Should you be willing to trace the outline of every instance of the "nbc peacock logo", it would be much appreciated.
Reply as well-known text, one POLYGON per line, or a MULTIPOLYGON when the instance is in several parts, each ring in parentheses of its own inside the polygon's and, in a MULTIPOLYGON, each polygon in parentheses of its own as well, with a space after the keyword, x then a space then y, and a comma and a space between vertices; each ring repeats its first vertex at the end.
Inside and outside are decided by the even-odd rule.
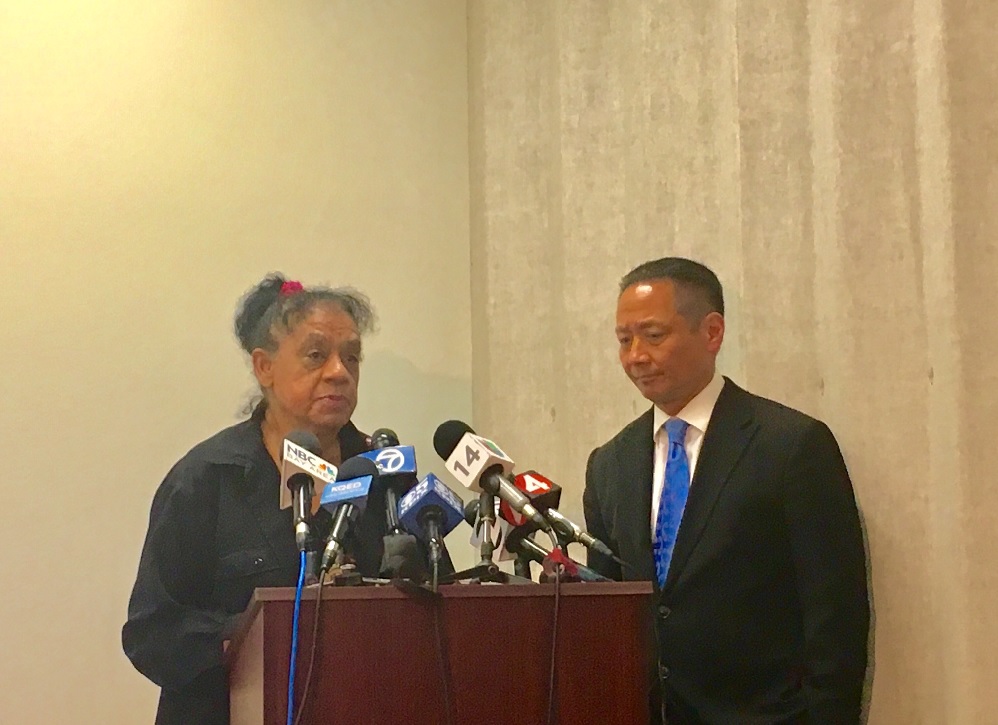
POLYGON ((489 449, 494 453, 499 456, 503 458, 508 458, 504 451, 497 446, 494 442, 490 440, 485 438, 480 438, 481 442, 489 449))

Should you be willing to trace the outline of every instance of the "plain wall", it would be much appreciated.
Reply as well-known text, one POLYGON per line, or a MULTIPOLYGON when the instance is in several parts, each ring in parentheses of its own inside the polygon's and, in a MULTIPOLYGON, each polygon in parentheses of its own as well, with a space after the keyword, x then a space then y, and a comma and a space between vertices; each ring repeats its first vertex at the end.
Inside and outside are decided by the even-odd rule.
POLYGON ((271 269, 309 283, 353 284, 370 295, 381 317, 380 332, 367 341, 356 421, 366 432, 386 425, 417 446, 421 470, 443 470, 430 445, 432 431, 444 418, 470 418, 470 354, 466 11, 464 2, 169 2, 0 0, 0 329, 5 351, 0 379, 0 488, 6 501, 0 532, 5 591, 0 604, 0 723, 151 723, 158 690, 133 669, 120 649, 120 633, 154 491, 170 466, 196 442, 237 420, 255 386, 230 330, 237 299, 271 269))
POLYGON ((725 286, 727 328, 719 368, 740 385, 821 418, 834 430, 849 467, 867 536, 874 614, 871 725, 992 725, 998 710, 998 569, 993 560, 998 544, 998 365, 998 329, 992 314, 998 303, 998 55, 995 50, 998 2, 825 0, 621 0, 610 2, 469 0, 469 31, 473 397, 477 426, 517 458, 563 484, 562 512, 581 517, 586 457, 649 406, 622 373, 613 328, 619 278, 640 262, 668 255, 690 256, 711 265, 725 286))

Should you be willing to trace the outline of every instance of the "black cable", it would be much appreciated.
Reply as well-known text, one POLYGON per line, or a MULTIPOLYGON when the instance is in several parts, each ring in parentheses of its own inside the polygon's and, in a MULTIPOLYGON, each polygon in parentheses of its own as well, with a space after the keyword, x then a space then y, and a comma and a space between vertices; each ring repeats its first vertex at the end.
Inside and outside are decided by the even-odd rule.
POLYGON ((442 684, 445 713, 447 725, 453 725, 450 675, 446 657, 446 651, 443 639, 441 616, 443 604, 443 597, 438 595, 432 604, 435 633, 435 643, 442 684))
POLYGON ((309 662, 301 701, 299 705, 298 713, 294 721, 294 725, 300 725, 306 706, 309 694, 319 636, 320 612, 323 591, 327 572, 323 571, 320 575, 313 619, 312 639, 310 647, 310 651, 309 662))
POLYGON ((549 679, 548 694, 548 707, 547 724, 551 725, 555 723, 557 715, 556 684, 556 664, 558 629, 558 622, 560 606, 560 584, 564 569, 563 565, 557 564, 555 570, 555 588, 553 625, 549 679))
POLYGON ((635 576, 635 578, 639 578, 637 569, 632 565, 628 562, 616 556, 612 557, 613 561, 620 565, 622 573, 625 568, 629 572, 635 576))

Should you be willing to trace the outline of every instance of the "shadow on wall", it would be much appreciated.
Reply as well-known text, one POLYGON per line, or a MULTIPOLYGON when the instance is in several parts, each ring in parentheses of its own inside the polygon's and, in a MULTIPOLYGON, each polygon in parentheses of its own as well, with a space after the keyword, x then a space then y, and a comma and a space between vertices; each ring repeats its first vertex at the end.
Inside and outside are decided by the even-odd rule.
POLYGON ((876 611, 875 603, 873 575, 870 544, 870 536, 868 528, 868 522, 863 510, 859 508, 859 514, 865 554, 870 613, 870 629, 868 637, 868 662, 864 682, 860 723, 866 725, 869 721, 870 710, 875 669, 876 611))
MULTIPOLYGON (((471 378, 431 374, 422 371, 406 358, 387 351, 375 351, 367 353, 362 369, 358 407, 353 420, 367 435, 380 427, 390 428, 397 433, 402 444, 415 446, 417 464, 420 478, 433 471, 466 502, 472 496, 444 472, 443 462, 437 455, 432 446, 433 435, 438 425, 447 420, 458 419, 471 423, 471 378)), ((444 540, 457 569, 470 568, 477 560, 476 552, 467 543, 471 529, 461 524, 444 540)))
POLYGON ((443 470, 443 464, 432 447, 433 434, 440 423, 455 418, 471 422, 471 377, 438 375, 421 371, 410 360, 387 351, 373 351, 366 356, 362 369, 358 407, 353 419, 359 428, 368 434, 381 427, 390 428, 397 433, 402 444, 415 446, 420 476, 432 471, 439 473, 443 470))

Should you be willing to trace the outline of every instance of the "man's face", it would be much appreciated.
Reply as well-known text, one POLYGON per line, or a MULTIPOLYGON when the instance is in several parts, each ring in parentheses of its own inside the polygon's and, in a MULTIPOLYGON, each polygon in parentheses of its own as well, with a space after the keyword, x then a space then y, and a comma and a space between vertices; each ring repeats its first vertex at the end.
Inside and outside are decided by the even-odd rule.
POLYGON ((623 369, 642 395, 670 415, 675 415, 710 382, 714 374, 716 356, 723 340, 724 324, 723 316, 716 312, 709 313, 694 327, 678 312, 677 289, 670 280, 653 280, 634 284, 623 291, 618 300, 616 319, 616 333, 619 345, 619 356, 623 369))

